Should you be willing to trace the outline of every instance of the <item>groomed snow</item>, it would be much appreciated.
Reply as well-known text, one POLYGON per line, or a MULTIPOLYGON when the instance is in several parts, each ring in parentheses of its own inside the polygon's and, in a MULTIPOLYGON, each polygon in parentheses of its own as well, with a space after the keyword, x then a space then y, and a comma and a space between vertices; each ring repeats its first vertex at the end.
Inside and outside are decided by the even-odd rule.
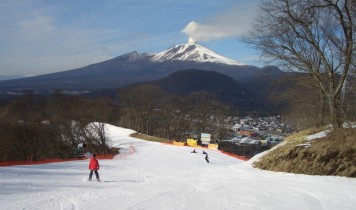
POLYGON ((356 179, 351 178, 324 176, 312 176, 264 171, 251 167, 251 161, 245 162, 227 155, 222 154, 218 151, 206 150, 209 154, 211 163, 206 163, 201 149, 197 148, 198 154, 191 154, 192 148, 175 146, 139 140, 129 137, 132 130, 120 128, 107 124, 107 134, 111 140, 110 144, 124 148, 133 147, 135 152, 131 155, 119 156, 112 160, 99 160, 101 165, 99 173, 103 182, 86 181, 88 174, 88 160, 25 166, 0 167, 0 210, 33 209, 81 209, 90 210, 98 209, 102 210, 111 209, 149 209, 153 210, 168 209, 237 209, 241 210, 248 209, 286 209, 290 210, 321 209, 339 210, 356 209, 356 179))

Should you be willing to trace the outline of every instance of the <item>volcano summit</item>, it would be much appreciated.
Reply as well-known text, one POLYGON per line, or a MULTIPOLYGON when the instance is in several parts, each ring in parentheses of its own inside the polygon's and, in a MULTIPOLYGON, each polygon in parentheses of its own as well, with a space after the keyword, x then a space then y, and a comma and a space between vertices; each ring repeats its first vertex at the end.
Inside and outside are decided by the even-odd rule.
POLYGON ((220 55, 201 45, 197 44, 192 44, 188 44, 176 45, 171 47, 166 50, 156 54, 153 56, 152 60, 160 62, 168 60, 169 60, 191 61, 196 62, 203 62, 220 63, 230 65, 245 65, 243 64, 238 62, 220 55))

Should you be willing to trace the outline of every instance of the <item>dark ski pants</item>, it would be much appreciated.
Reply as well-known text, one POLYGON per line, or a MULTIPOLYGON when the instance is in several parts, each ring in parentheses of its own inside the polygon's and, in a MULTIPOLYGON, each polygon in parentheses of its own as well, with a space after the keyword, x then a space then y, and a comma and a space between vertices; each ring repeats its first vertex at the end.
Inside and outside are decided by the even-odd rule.
POLYGON ((97 170, 90 170, 89 179, 90 180, 92 180, 93 171, 95 173, 97 181, 98 179, 99 181, 99 175, 97 170))

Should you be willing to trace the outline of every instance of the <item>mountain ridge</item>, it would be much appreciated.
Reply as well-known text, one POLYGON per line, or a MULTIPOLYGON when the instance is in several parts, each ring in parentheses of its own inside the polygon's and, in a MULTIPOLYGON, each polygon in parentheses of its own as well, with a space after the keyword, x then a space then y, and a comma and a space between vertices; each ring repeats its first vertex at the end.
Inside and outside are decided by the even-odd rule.
MULTIPOLYGON (((0 81, 0 93, 5 93, 9 91, 15 91, 30 90, 49 93, 54 90, 73 91, 93 91, 101 89, 112 89, 124 87, 131 84, 156 80, 164 78, 177 71, 185 69, 195 69, 215 71, 231 77, 239 83, 252 82, 257 78, 266 76, 277 77, 284 72, 275 67, 268 67, 260 68, 255 66, 245 65, 231 65, 227 63, 217 62, 210 62, 212 57, 206 57, 207 62, 197 62, 190 59, 194 57, 189 54, 183 55, 182 52, 191 53, 196 52, 200 45, 184 44, 186 45, 176 45, 168 49, 157 54, 149 53, 141 53, 134 51, 119 56, 111 59, 79 68, 65 71, 42 75, 13 80, 0 81), (179 46, 185 46, 185 51, 177 51, 172 54, 171 50, 179 46), (189 46, 194 46, 194 48, 188 50, 189 46)), ((205 51, 202 52, 197 56, 204 55, 205 51)))

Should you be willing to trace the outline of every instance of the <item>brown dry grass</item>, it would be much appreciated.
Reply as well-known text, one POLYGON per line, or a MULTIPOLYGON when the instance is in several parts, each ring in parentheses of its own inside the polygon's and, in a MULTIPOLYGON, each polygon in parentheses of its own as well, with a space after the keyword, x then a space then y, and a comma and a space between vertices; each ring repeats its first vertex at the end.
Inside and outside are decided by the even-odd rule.
POLYGON ((130 135, 131 137, 138 138, 144 140, 158 142, 167 143, 172 142, 171 140, 163 138, 160 138, 156 137, 143 134, 139 133, 134 133, 130 135))
POLYGON ((310 130, 304 131, 291 136, 285 140, 284 144, 270 152, 259 161, 255 163, 255 167, 268 170, 286 172, 316 175, 333 175, 351 177, 356 177, 356 129, 341 129, 330 133, 327 137, 314 140, 312 144, 308 147, 296 146, 307 142, 305 136, 319 131, 311 129, 310 130))

